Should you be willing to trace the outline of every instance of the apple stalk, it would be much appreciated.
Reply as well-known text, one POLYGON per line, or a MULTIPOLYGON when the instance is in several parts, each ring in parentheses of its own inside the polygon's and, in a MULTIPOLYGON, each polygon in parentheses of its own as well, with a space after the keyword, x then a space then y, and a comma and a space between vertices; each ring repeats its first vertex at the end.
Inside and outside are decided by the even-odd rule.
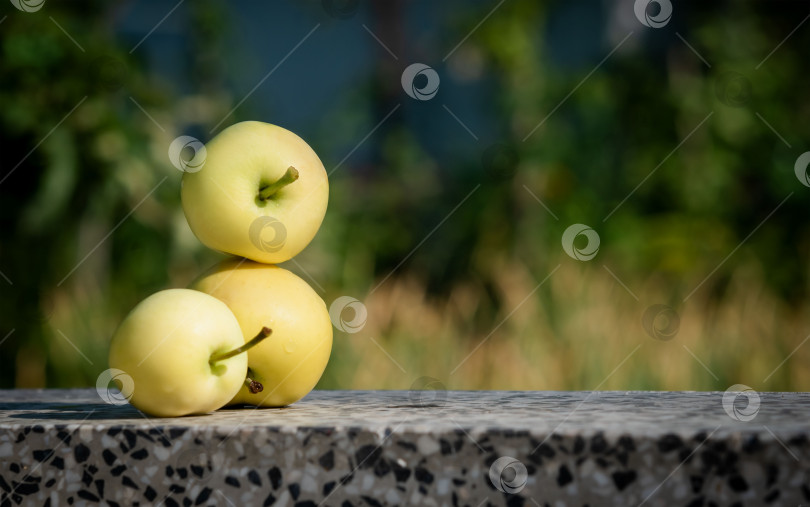
POLYGON ((273 183, 268 184, 260 188, 258 197, 262 201, 267 200, 284 187, 296 181, 299 177, 299 171, 291 165, 282 176, 280 179, 273 183))

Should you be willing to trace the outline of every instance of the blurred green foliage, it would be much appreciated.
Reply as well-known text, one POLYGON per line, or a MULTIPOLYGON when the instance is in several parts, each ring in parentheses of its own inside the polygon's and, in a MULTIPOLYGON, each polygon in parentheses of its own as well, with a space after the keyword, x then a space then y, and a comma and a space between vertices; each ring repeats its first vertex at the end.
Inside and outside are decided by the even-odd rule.
MULTIPOLYGON (((365 336, 336 333, 334 355, 320 387, 409 387, 411 380, 428 373, 454 388, 648 388, 723 389, 739 380, 760 389, 810 389, 809 354, 801 350, 767 381, 763 380, 808 334, 808 191, 793 174, 794 161, 810 144, 808 94, 810 31, 806 25, 784 40, 806 14, 806 3, 677 3, 673 21, 663 29, 648 29, 613 4, 505 2, 448 59, 441 60, 493 8, 487 3, 384 3, 363 6, 353 19, 332 19, 317 1, 299 7, 324 29, 398 27, 380 34, 401 58, 393 62, 370 36, 365 42, 373 57, 371 71, 359 70, 341 96, 313 122, 307 139, 331 170, 397 104, 404 104, 331 177, 330 209, 316 241, 288 267, 318 287, 327 303, 349 293, 368 304, 370 315, 365 336), (409 61, 425 61, 441 72, 443 96, 417 104, 402 93, 398 78, 409 61), (678 342, 649 344, 640 322, 646 306, 670 304, 682 317, 678 342), (601 250, 591 263, 579 263, 563 255, 559 238, 571 223, 590 224, 601 236, 601 250), (469 119, 482 138, 474 142, 442 107, 442 103, 469 119), (648 343, 608 384, 600 384, 637 343, 648 343), (424 35, 412 17, 428 13, 433 31, 424 35), (398 369, 366 336, 372 336, 402 367, 398 369), (599 64, 631 32, 619 51, 599 64), (559 265, 547 284, 538 285, 559 265)), ((7 6, 0 14, 0 130, 3 139, 0 228, 0 386, 91 386, 106 365, 106 344, 120 319, 144 296, 167 286, 183 286, 220 256, 203 248, 188 229, 179 205, 179 174, 165 156, 171 140, 193 128, 205 134, 240 101, 251 82, 234 89, 228 36, 238 30, 235 6, 212 0, 186 5, 184 86, 155 70, 133 46, 145 34, 117 34, 115 9, 100 1, 48 2, 41 12, 25 14, 7 6)), ((283 124, 284 118, 256 118, 249 100, 224 123, 253 118, 283 124)), ((319 58, 298 78, 317 82, 319 58)), ((257 92, 272 95, 272 80, 257 92)))

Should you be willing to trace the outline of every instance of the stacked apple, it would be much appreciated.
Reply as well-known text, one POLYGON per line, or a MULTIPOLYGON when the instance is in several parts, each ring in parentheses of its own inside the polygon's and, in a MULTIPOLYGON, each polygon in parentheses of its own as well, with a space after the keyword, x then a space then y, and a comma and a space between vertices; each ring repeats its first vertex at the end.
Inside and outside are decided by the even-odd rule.
POLYGON ((205 272, 186 289, 163 290, 147 298, 130 311, 111 340, 109 367, 122 370, 132 378, 131 404, 150 415, 169 417, 209 412, 230 404, 245 404, 276 407, 290 405, 311 391, 323 373, 331 353, 332 327, 325 303, 303 279, 273 264, 291 259, 309 244, 323 221, 328 199, 328 176, 318 156, 304 140, 281 127, 253 121, 238 123, 226 129, 204 146, 204 158, 196 165, 189 165, 183 175, 181 195, 184 212, 193 233, 208 247, 233 255, 205 272))

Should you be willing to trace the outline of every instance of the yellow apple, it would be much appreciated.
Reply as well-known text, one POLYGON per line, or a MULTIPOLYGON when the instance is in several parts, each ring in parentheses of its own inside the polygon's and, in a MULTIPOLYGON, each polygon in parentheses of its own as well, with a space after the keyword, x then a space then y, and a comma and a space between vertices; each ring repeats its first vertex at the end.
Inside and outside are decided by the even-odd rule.
POLYGON ((262 264, 239 258, 231 258, 219 263, 202 275, 192 284, 192 288, 208 293, 224 302, 236 317, 246 338, 258 327, 267 326, 273 330, 273 336, 248 351, 248 378, 259 382, 265 387, 262 393, 253 393, 245 385, 230 403, 277 407, 289 405, 302 398, 314 388, 326 367, 331 352, 332 340, 332 327, 326 304, 305 281, 285 269, 272 265, 262 264))
POLYGON ((182 206, 191 229, 203 244, 213 249, 267 263, 279 263, 290 259, 306 247, 314 237, 324 217, 328 200, 328 178, 322 163, 310 146, 295 134, 281 127, 256 121, 246 121, 229 126, 205 145, 205 161, 193 171, 184 172, 181 192, 182 206))
POLYGON ((123 321, 112 338, 109 355, 109 367, 121 370, 131 378, 133 388, 130 403, 140 410, 154 416, 169 417, 206 413, 220 408, 230 401, 244 384, 248 360, 245 350, 270 334, 270 330, 260 326, 254 331, 261 331, 254 340, 246 343, 237 319, 224 303, 207 294, 187 289, 170 289, 153 294, 138 304, 123 321))

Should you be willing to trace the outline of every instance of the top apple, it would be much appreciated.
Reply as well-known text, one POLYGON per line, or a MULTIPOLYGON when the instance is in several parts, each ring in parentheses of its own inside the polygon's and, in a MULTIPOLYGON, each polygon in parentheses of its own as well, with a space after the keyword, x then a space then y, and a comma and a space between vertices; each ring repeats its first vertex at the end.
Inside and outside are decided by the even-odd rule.
POLYGON ((328 202, 328 179, 323 164, 308 144, 295 134, 281 127, 256 121, 246 121, 229 126, 207 144, 205 163, 197 172, 184 172, 181 192, 182 206, 191 229, 201 242, 211 248, 260 262, 276 264, 291 259, 308 245, 320 227, 328 202))

